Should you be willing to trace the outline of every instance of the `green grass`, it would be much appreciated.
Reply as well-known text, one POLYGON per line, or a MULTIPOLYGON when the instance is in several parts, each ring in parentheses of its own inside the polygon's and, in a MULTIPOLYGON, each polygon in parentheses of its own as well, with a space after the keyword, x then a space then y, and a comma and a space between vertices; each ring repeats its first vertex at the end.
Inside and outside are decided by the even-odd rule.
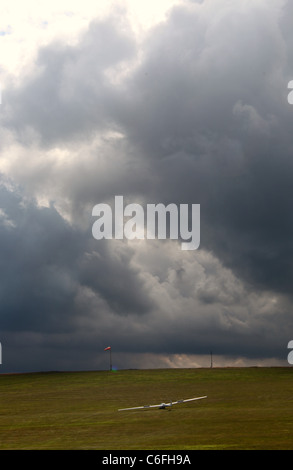
POLYGON ((82 372, 65 372, 10 375, 0 375, 0 449, 72 449, 133 450, 250 449, 293 449, 293 370, 289 367, 283 368, 191 369, 137 370, 82 372), (207 399, 175 406, 170 411, 154 409, 125 412, 118 412, 118 408, 155 403, 203 395, 208 395, 207 399))

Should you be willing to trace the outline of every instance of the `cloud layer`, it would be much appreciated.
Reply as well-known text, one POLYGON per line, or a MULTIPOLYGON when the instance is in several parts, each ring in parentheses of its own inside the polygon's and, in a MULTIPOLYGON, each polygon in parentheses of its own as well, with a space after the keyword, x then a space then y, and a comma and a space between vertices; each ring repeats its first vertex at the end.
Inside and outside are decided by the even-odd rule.
POLYGON ((220 9, 214 0, 200 2, 184 1, 171 8, 166 18, 138 36, 131 26, 127 11, 114 8, 109 16, 92 18, 71 41, 56 37, 41 45, 30 60, 23 79, 6 70, 0 117, 0 197, 1 303, 0 326, 3 360, 2 370, 22 370, 107 367, 103 348, 110 343, 116 352, 117 367, 202 365, 212 350, 221 363, 286 363, 287 346, 292 328, 292 177, 292 109, 287 100, 287 85, 293 74, 292 33, 288 21, 293 6, 283 1, 232 2, 223 0, 220 9), (199 250, 183 253, 177 241, 145 240, 95 240, 92 236, 92 207, 99 202, 113 203, 115 195, 122 194, 127 202, 201 204, 201 244, 199 250))

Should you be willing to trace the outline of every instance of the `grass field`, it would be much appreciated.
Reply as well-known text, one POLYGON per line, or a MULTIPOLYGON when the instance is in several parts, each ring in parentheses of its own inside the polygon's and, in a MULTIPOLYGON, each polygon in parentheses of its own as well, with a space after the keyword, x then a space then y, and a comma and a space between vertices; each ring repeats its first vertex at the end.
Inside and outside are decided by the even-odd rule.
POLYGON ((0 375, 0 449, 51 449, 156 450, 224 449, 228 450, 255 449, 266 450, 293 449, 293 370, 289 367, 284 368, 194 369, 123 370, 115 372, 100 371, 80 372, 61 372, 9 375, 0 375), (208 395, 207 399, 175 406, 170 410, 151 409, 126 412, 118 412, 118 408, 156 403, 203 395, 208 395))

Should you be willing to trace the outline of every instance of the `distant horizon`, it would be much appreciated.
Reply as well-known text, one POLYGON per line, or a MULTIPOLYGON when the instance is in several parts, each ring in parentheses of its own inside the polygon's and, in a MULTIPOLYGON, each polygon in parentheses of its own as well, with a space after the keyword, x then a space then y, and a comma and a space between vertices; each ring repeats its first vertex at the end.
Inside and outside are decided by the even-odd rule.
POLYGON ((0 375, 20 375, 35 374, 74 373, 99 372, 104 372, 115 373, 121 371, 129 371, 166 370, 176 370, 180 369, 185 370, 210 369, 232 369, 269 368, 288 368, 293 367, 288 364, 286 365, 267 365, 227 366, 216 366, 210 367, 206 366, 188 367, 173 367, 143 368, 118 368, 114 370, 104 369, 99 369, 63 370, 39 370, 31 371, 9 372, 0 372, 0 375))

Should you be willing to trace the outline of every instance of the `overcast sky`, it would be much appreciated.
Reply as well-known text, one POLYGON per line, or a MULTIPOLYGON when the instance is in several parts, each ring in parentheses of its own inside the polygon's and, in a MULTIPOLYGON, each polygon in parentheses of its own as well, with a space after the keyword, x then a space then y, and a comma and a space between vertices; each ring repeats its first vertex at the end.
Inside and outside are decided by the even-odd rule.
POLYGON ((82 0, 36 1, 2 0, 0 10, 0 77, 2 100, 0 107, 0 339, 3 354, 0 372, 108 369, 110 354, 103 349, 111 345, 113 366, 117 368, 156 367, 209 367, 211 350, 215 365, 287 365, 288 342, 293 339, 293 217, 293 106, 288 103, 288 82, 293 79, 293 4, 282 0, 227 0, 93 1, 82 0), (95 240, 92 234, 92 208, 99 203, 112 204, 116 195, 122 195, 127 203, 201 204, 200 247, 193 251, 182 251, 178 240, 95 240))

